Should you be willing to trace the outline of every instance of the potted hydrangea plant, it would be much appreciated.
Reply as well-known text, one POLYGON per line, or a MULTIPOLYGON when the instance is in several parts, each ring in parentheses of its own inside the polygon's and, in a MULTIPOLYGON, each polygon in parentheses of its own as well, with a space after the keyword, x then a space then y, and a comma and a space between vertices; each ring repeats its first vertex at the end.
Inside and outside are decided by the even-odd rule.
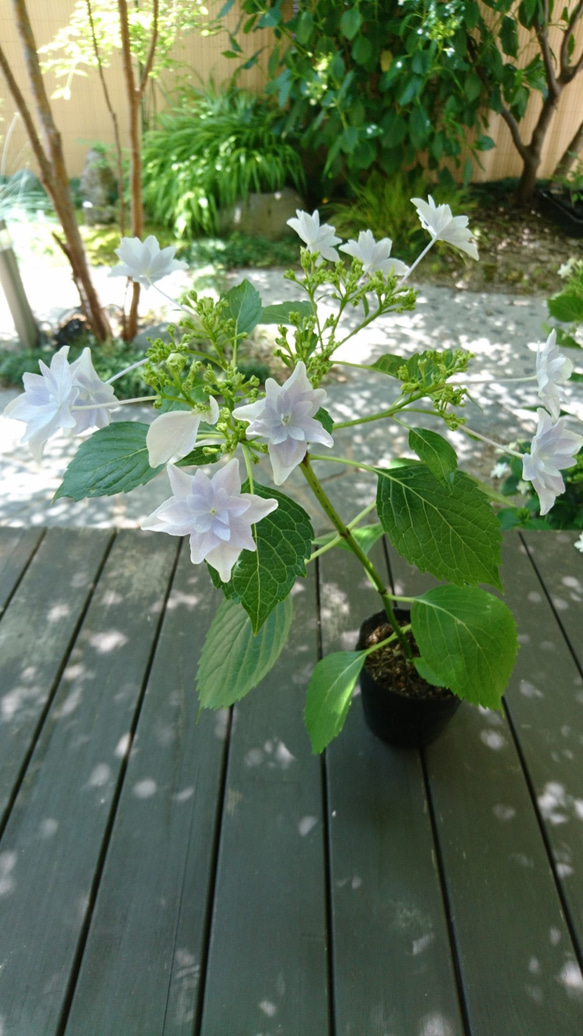
MULTIPOLYGON (((305 720, 314 751, 321 751, 342 729, 360 673, 387 647, 400 672, 402 695, 421 680, 429 698, 445 693, 483 707, 498 708, 514 662, 517 640, 513 617, 503 601, 481 584, 499 591, 500 528, 488 489, 460 470, 447 430, 465 427, 463 406, 468 390, 460 380, 470 356, 462 350, 427 350, 407 359, 393 354, 380 355, 367 369, 399 386, 397 398, 382 410, 335 424, 322 383, 336 362, 340 345, 382 315, 415 307, 415 292, 407 285, 412 270, 437 240, 479 259, 467 219, 428 199, 411 199, 431 240, 411 268, 391 256, 391 240, 376 241, 369 230, 343 245, 332 226, 301 210, 289 223, 302 240, 301 273, 287 272, 298 300, 265 308, 257 291, 246 281, 214 300, 188 293, 182 302, 183 317, 170 342, 154 340, 143 363, 157 416, 151 424, 131 421, 108 423, 112 409, 118 405, 112 383, 103 384, 93 370, 89 349, 72 364, 65 346, 38 375, 24 375, 24 393, 10 404, 5 414, 27 423, 24 438, 40 460, 45 440, 60 430, 76 435, 92 426, 68 468, 56 496, 73 498, 127 492, 160 474, 169 480, 169 498, 141 523, 143 528, 189 539, 191 562, 207 565, 213 584, 224 595, 207 638, 196 677, 201 705, 225 708, 251 690, 276 662, 292 621, 292 587, 314 557, 341 544, 351 550, 379 595, 382 633, 353 650, 326 655, 316 666, 307 689, 305 720), (411 456, 398 457, 381 467, 334 454, 335 427, 367 426, 392 418, 407 427, 411 456), (340 515, 317 474, 320 460, 363 468, 377 484, 376 501, 357 514, 340 515), (437 578, 441 584, 413 599, 396 596, 370 558, 370 545, 383 534, 408 561, 437 578), (277 353, 290 375, 280 383, 269 377, 264 387, 238 369, 240 345, 259 322, 277 324, 277 353), (334 531, 318 541, 309 514, 285 488, 292 470, 301 474, 334 531), (236 687, 220 679, 225 640, 239 667, 236 687), (445 435, 419 426, 418 410, 440 419, 445 435), (360 315, 356 327, 347 333, 341 319, 347 309, 360 315), (334 311, 324 318, 319 303, 325 296, 335 302, 334 311), (260 460, 270 468, 271 479, 258 475, 260 460)), ((538 425, 528 452, 520 455, 524 477, 535 486, 544 513, 564 489, 561 471, 572 465, 583 436, 569 429, 559 407, 570 370, 552 335, 537 353, 538 425)), ((111 271, 150 286, 183 264, 152 238, 123 240, 118 251, 122 264, 111 271)))

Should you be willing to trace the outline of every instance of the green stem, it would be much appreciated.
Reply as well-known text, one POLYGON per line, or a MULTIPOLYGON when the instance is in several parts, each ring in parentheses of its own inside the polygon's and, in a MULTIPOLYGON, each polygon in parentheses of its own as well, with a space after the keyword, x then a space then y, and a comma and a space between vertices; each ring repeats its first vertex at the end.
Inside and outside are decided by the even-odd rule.
POLYGON ((411 661, 413 657, 411 646, 396 620, 392 605, 393 596, 388 590, 381 576, 376 569, 334 507, 324 490, 311 465, 309 456, 307 453, 299 466, 316 499, 337 530, 339 535, 346 543, 352 552, 359 560, 381 597, 384 609, 390 624, 397 635, 406 658, 411 661))
MULTIPOLYGON (((313 552, 308 560, 311 562, 342 542, 342 537, 337 534, 334 538, 320 548, 313 552)), ((376 503, 372 502, 348 523, 347 528, 351 530, 358 526, 363 519, 374 509, 376 503)))

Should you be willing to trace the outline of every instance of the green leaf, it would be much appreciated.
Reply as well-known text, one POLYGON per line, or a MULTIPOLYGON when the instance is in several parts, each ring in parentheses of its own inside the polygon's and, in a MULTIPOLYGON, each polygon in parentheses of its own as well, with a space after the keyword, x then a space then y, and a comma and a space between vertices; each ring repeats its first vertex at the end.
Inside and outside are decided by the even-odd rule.
POLYGON ((228 707, 243 697, 260 682, 275 664, 287 640, 293 615, 293 608, 291 596, 277 605, 258 635, 254 635, 249 618, 239 602, 227 600, 222 602, 209 629, 201 655, 196 676, 197 689, 202 707, 219 708, 228 707))
POLYGON ((146 439, 149 426, 143 422, 116 422, 93 433, 91 437, 83 442, 66 470, 63 481, 53 499, 67 497, 77 501, 87 497, 106 496, 129 491, 148 482, 162 470, 164 465, 152 468, 149 463, 146 439))
MULTIPOLYGON (((254 634, 258 632, 278 603, 288 596, 298 576, 306 576, 306 561, 311 553, 314 534, 309 516, 301 506, 281 492, 265 487, 255 482, 253 489, 254 494, 264 499, 277 499, 278 508, 255 525, 256 551, 243 550, 232 571, 231 578, 228 583, 223 583, 214 569, 209 566, 213 583, 222 589, 226 597, 240 602, 249 616, 254 634)), ((249 483, 245 482, 241 492, 250 492, 249 483)))
POLYGON ((327 655, 317 663, 308 687, 305 711, 305 723, 309 734, 313 752, 321 752, 342 729, 351 703, 353 691, 366 657, 366 652, 345 651, 327 655))
POLYGON ((341 32, 347 40, 351 40, 355 37, 362 23, 362 16, 357 7, 352 7, 344 12, 341 17, 339 23, 341 32))
POLYGON ((370 41, 365 35, 358 35, 354 42, 351 53, 353 60, 360 65, 366 65, 372 55, 373 49, 370 41))
POLYGON ((477 587, 458 588, 442 585, 416 599, 411 610, 412 629, 423 660, 441 686, 449 687, 456 695, 474 704, 489 708, 500 708, 500 702, 513 668, 518 646, 516 627, 512 614, 505 604, 496 597, 477 587))
POLYGON ((295 33, 298 43, 305 44, 309 41, 314 25, 313 17, 310 11, 303 11, 299 16, 295 33))
POLYGON ((334 427, 334 423, 333 419, 327 410, 321 407, 314 415, 315 419, 320 422, 325 430, 330 434, 332 433, 334 427))
POLYGON ((311 316, 313 311, 310 303, 306 301, 277 303, 263 308, 260 318, 259 323, 264 324, 291 324, 290 315, 294 313, 298 314, 301 322, 307 317, 311 316))
POLYGON ((556 319, 564 323, 583 322, 583 297, 579 294, 572 293, 565 291, 549 299, 547 304, 550 315, 556 319))
POLYGON ((496 145, 494 140, 488 135, 482 133, 477 139, 475 144, 475 148, 480 151, 487 151, 493 149, 496 145))
POLYGON ((457 456, 452 446, 439 434, 426 429, 412 428, 409 434, 409 445, 434 475, 442 481, 451 482, 450 476, 457 470, 457 456))
POLYGON ((260 295, 249 281, 246 280, 232 288, 222 297, 229 304, 225 314, 235 320, 237 333, 248 335, 261 320, 263 309, 260 295))
POLYGON ((213 453, 207 453, 206 450, 211 447, 196 447, 188 454, 183 458, 175 462, 177 466, 189 467, 190 466, 198 466, 217 463, 222 454, 219 444, 213 453))
POLYGON ((500 562, 501 532, 494 512, 485 496, 468 476, 458 469, 446 486, 423 464, 411 461, 397 461, 386 470, 378 470, 377 512, 380 522, 398 551, 421 571, 429 571, 438 579, 445 579, 457 585, 485 582, 501 589, 498 567, 500 562))
POLYGON ((393 377, 398 378, 398 372, 407 365, 407 359, 403 357, 393 354, 387 354, 378 358, 369 368, 374 369, 393 377))

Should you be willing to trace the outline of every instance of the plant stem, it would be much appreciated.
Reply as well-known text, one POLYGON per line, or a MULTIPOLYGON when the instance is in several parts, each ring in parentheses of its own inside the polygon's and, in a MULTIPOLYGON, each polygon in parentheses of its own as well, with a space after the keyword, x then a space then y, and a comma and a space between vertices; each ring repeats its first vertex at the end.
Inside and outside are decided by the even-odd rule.
POLYGON ((391 595, 386 586, 381 576, 339 515, 325 492, 310 463, 309 454, 306 454, 300 465, 302 471, 316 499, 352 552, 359 560, 381 597, 384 609, 390 624, 397 635, 406 658, 411 662, 413 657, 411 646, 396 620, 392 605, 391 595))

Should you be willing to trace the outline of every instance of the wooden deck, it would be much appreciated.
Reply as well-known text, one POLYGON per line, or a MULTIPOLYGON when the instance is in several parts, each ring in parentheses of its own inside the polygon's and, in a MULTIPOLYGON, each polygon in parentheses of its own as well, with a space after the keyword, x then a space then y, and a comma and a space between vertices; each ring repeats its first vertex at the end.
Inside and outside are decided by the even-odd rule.
MULTIPOLYGON (((508 601, 518 618, 522 648, 507 698, 506 718, 463 705, 443 736, 423 753, 389 749, 368 733, 356 700, 343 733, 322 758, 312 756, 301 719, 306 681, 320 650, 354 646, 354 628, 377 604, 343 552, 327 556, 296 592, 293 636, 275 671, 231 714, 204 713, 198 722, 193 678, 202 641, 218 601, 203 567, 194 568, 175 538, 130 531, 0 529, 0 1036, 495 1036, 579 1036, 583 1031, 583 556, 572 548, 577 533, 511 535, 506 538, 504 572, 508 601)), ((401 589, 419 588, 409 569, 396 559, 393 576, 401 589)))

